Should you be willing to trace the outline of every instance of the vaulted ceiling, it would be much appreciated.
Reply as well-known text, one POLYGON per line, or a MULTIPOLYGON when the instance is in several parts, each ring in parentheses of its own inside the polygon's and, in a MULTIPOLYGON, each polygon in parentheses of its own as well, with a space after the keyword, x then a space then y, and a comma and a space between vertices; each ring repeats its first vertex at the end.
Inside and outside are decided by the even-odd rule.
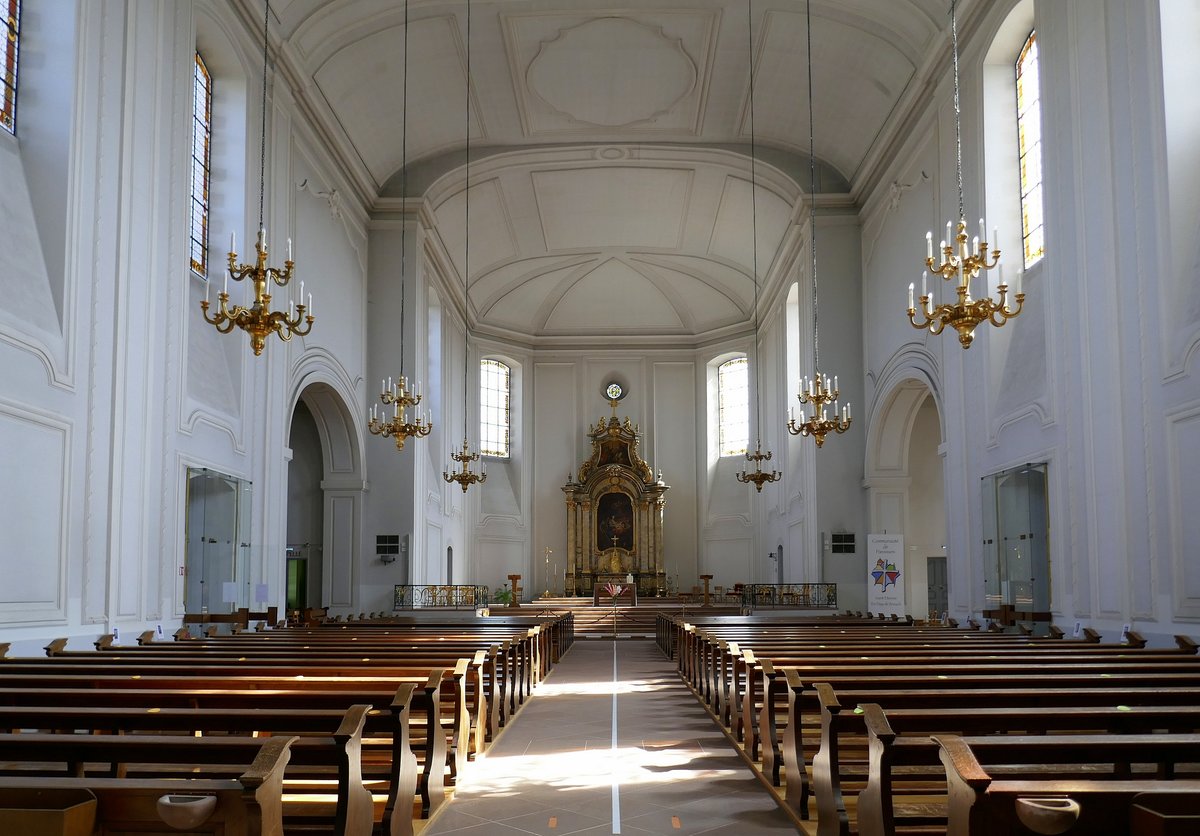
MULTIPOLYGON (((777 259, 808 183, 807 35, 804 0, 710 0, 645 0, 617 5, 591 0, 471 0, 469 55, 466 4, 441 0, 410 0, 407 63, 403 3, 393 0, 274 0, 286 62, 300 78, 303 95, 365 203, 407 192, 429 199, 438 234, 461 276, 464 220, 462 162, 468 118, 467 66, 470 61, 471 202, 470 308, 473 325, 521 338, 640 335, 692 341, 729 331, 751 320, 756 267, 760 282, 777 259), (402 80, 408 67, 406 132, 402 80), (751 138, 758 158, 751 174, 751 138), (750 70, 754 77, 752 129, 750 70), (759 247, 751 245, 755 219, 759 247)), ((948 0, 813 0, 814 142, 823 190, 859 199, 879 175, 881 161, 946 44, 948 0)))

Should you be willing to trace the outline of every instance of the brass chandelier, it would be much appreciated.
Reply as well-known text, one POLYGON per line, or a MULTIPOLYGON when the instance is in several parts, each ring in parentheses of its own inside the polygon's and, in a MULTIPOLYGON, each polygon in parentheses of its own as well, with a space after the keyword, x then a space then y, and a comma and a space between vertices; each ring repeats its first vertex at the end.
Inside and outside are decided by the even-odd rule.
POLYGON ((458 484, 465 493, 471 485, 486 481, 487 476, 483 469, 478 473, 471 471, 471 463, 480 460, 480 453, 470 451, 467 438, 468 420, 467 402, 469 362, 469 283, 470 275, 469 262, 470 258, 469 237, 470 211, 470 150, 471 104, 470 99, 471 71, 471 2, 466 0, 466 36, 465 159, 464 224, 464 262, 463 266, 464 296, 463 319, 464 335, 463 410, 463 439, 461 452, 451 449, 450 456, 454 463, 443 475, 445 482, 458 484))
POLYGON ((310 333, 314 321, 311 294, 305 297, 301 281, 299 298, 294 303, 290 299, 287 311, 270 309, 272 296, 268 291, 271 282, 280 287, 287 287, 294 275, 291 239, 287 239, 287 256, 282 269, 267 266, 268 251, 263 216, 265 181, 266 109, 270 0, 266 1, 263 38, 262 116, 261 127, 258 232, 255 246, 256 256, 254 264, 238 263, 235 235, 231 234, 228 266, 222 290, 218 295, 218 310, 213 316, 209 315, 208 283, 205 298, 200 303, 204 319, 224 335, 237 327, 249 333, 253 355, 261 355, 267 337, 274 332, 286 343, 293 335, 304 336, 310 333), (230 277, 239 282, 249 279, 254 287, 254 302, 252 306, 229 305, 228 281, 230 277))
POLYGON ((752 0, 747 0, 748 65, 750 77, 749 82, 749 99, 751 146, 751 180, 752 238, 754 294, 754 356, 756 411, 756 430, 758 437, 754 453, 746 451, 745 455, 748 463, 754 463, 754 471, 747 469, 734 474, 740 483, 754 484, 756 491, 761 493, 763 484, 776 482, 783 475, 778 470, 762 471, 762 463, 772 459, 772 451, 761 452, 761 374, 758 359, 758 345, 759 339, 757 233, 756 192, 756 137, 755 133, 752 0))
MULTIPOLYGON (((411 391, 404 370, 404 325, 406 316, 404 270, 406 262, 405 243, 406 236, 402 229, 400 246, 401 286, 400 329, 400 376, 395 384, 391 378, 381 382, 380 400, 384 405, 382 412, 375 403, 371 410, 368 429, 372 434, 393 438, 398 452, 403 450, 405 442, 409 437, 418 438, 428 436, 433 428, 429 413, 416 412, 410 421, 408 410, 416 408, 422 401, 419 382, 413 381, 411 391), (392 408, 392 416, 388 418, 386 408, 389 404, 392 408)), ((404 51, 402 91, 402 194, 407 195, 407 73, 409 24, 407 0, 404 2, 404 51)))
POLYGON ((811 284, 813 331, 813 356, 816 372, 814 378, 804 377, 797 398, 800 404, 799 420, 789 412, 788 430, 791 434, 813 438, 818 448, 822 447, 829 432, 845 433, 853 422, 849 403, 839 406, 840 392, 835 374, 831 385, 829 375, 822 375, 820 370, 819 347, 817 261, 815 210, 816 183, 813 104, 811 6, 811 0, 807 0, 806 7, 808 50, 808 87, 810 142, 810 243, 812 253, 811 284), (806 418, 807 405, 812 405, 812 414, 806 418), (832 407, 832 418, 828 415, 832 407))
MULTIPOLYGON (((958 49, 956 15, 956 0, 951 0, 951 19, 954 109, 956 134, 956 164, 958 199, 958 220, 956 228, 952 222, 947 222, 947 239, 940 242, 937 262, 933 251, 932 232, 926 234, 926 270, 923 274, 919 313, 914 303, 914 284, 910 283, 908 289, 908 316, 913 327, 938 335, 948 326, 957 331, 960 344, 967 350, 972 345, 975 327, 986 320, 998 328, 1021 313, 1025 296, 1023 292, 1015 293, 1016 308, 1008 307, 1008 286, 1004 283, 999 248, 989 250, 984 219, 979 221, 979 234, 969 243, 964 210, 958 49), (956 301, 934 305, 926 286, 928 271, 946 281, 956 280, 956 301), (993 301, 984 282, 985 296, 973 300, 970 290, 971 281, 987 271, 999 267, 998 301, 993 301)), ((994 230, 993 243, 998 242, 998 232, 994 230)))

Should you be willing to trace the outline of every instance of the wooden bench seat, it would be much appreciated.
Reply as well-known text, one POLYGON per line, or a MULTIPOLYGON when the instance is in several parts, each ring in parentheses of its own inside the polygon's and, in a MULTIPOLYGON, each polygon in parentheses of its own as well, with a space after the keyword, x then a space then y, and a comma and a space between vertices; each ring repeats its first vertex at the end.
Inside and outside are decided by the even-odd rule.
MULTIPOLYGON (((263 744, 263 740, 239 736, 136 735, 20 733, 0 735, 0 773, 12 777, 100 777, 144 779, 234 779, 245 771, 245 764, 253 761, 263 744)), ((363 783, 361 771, 361 738, 368 706, 353 706, 332 734, 288 737, 290 760, 284 774, 284 789, 293 798, 282 806, 284 821, 294 818, 310 823, 329 805, 306 803, 313 785, 306 781, 315 776, 325 776, 332 787, 317 788, 333 798, 333 832, 350 836, 369 836, 374 826, 372 796, 363 783)))
POLYGON ((165 828, 157 809, 158 798, 170 794, 214 795, 217 799, 214 811, 207 821, 189 832, 228 836, 283 836, 283 782, 285 769, 289 761, 292 739, 280 737, 262 742, 249 765, 235 779, 221 780, 197 779, 127 779, 96 777, 36 777, 0 776, 0 792, 6 805, 39 805, 46 793, 57 791, 86 790, 97 797, 97 828, 102 832, 162 832, 165 828))
MULTIPOLYGON (((999 767, 1009 780, 1039 764, 1056 764, 1055 779, 1088 779, 1107 777, 1130 778, 1132 763, 1152 764, 1158 773, 1139 777, 1174 778, 1175 763, 1200 760, 1200 706, 1099 708, 1070 706, 1038 711, 1025 708, 929 709, 884 712, 877 704, 863 704, 863 717, 868 733, 869 766, 866 786, 858 796, 857 811, 858 833, 868 836, 896 833, 898 825, 944 824, 944 803, 937 804, 937 814, 932 817, 923 809, 915 819, 898 805, 901 799, 919 796, 922 808, 929 807, 931 793, 943 797, 946 784, 938 747, 931 735, 952 733, 987 742, 978 747, 977 755, 986 762, 1001 761, 1033 733, 1050 748, 1041 748, 1014 767, 999 767), (1081 749, 1099 740, 1111 744, 1105 749, 1081 749), (1072 772, 1065 764, 1077 763, 1072 772)), ((1191 777, 1200 778, 1195 772, 1200 765, 1193 763, 1191 777)), ((1037 769, 1034 777, 1045 777, 1043 769, 1037 769)))
POLYGON ((948 781, 948 809, 946 833, 950 836, 987 836, 1025 832, 1019 820, 1021 800, 1068 799, 1078 804, 1078 816, 1071 816, 1070 834, 1081 836, 1099 836, 1128 831, 1135 799, 1144 794, 1177 793, 1187 799, 1184 809, 1200 810, 1200 779, 1171 780, 1117 777, 1089 780, 1066 780, 1051 776, 1027 776, 1012 768, 1007 775, 998 776, 1002 764, 1143 762, 1150 764, 1195 756, 1200 742, 1190 734, 1177 749, 1175 735, 1095 736, 1088 738, 994 738, 935 736, 948 781))
POLYGON ((140 711, 154 720, 132 720, 127 732, 182 727, 195 731, 232 732, 306 728, 305 722, 327 722, 329 711, 343 711, 359 702, 375 710, 367 714, 371 756, 368 766, 373 779, 384 783, 387 799, 383 815, 393 833, 410 833, 413 803, 423 816, 429 816, 445 799, 446 737, 438 721, 441 672, 434 672, 423 684, 403 683, 394 691, 289 690, 284 688, 243 690, 225 688, 191 689, 176 687, 82 689, 78 688, 0 687, 0 727, 59 729, 70 732, 98 720, 106 725, 96 730, 111 733, 113 726, 140 711), (56 709, 60 715, 57 721, 44 715, 56 709), (272 721, 262 716, 275 713, 280 719, 272 721), (40 719, 46 725, 32 725, 40 719), (255 728, 245 729, 253 721, 255 728))

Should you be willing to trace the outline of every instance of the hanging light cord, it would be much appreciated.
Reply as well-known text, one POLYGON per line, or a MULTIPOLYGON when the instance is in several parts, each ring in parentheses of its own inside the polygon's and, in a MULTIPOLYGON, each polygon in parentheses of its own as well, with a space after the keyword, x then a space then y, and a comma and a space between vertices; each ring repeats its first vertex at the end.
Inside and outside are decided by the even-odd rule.
POLYGON ((466 0, 466 63, 465 96, 465 178, 466 182, 464 197, 464 360, 463 397, 464 443, 467 437, 468 422, 467 403, 469 360, 469 262, 470 258, 469 241, 470 200, 469 196, 470 182, 470 134, 471 120, 470 116, 471 106, 470 88, 471 68, 471 0, 466 0))
POLYGON ((814 363, 814 371, 818 373, 820 368, 819 353, 818 300, 817 265, 817 250, 815 212, 816 181, 813 100, 813 77, 811 7, 811 0, 806 0, 806 25, 807 33, 808 83, 810 161, 810 245, 812 257, 812 266, 811 275, 812 291, 814 363))
POLYGON ((956 16, 955 9, 957 0, 951 0, 951 23, 952 45, 953 75, 953 90, 956 136, 956 164, 959 218, 961 222, 965 218, 963 187, 962 156, 961 126, 959 80, 959 61, 956 16))
MULTIPOLYGON (((404 205, 407 200, 407 110, 409 31, 409 2, 405 0, 404 7, 403 69, 402 92, 402 135, 401 139, 402 153, 401 187, 402 199, 401 217, 405 216, 404 205)), ((404 343, 405 315, 406 227, 402 219, 401 230, 400 262, 401 284, 400 326, 400 376, 404 376, 405 347, 404 343)))
POLYGON ((265 176, 267 82, 268 60, 268 32, 270 13, 270 0, 266 0, 265 7, 263 38, 262 106, 261 111, 259 204, 258 209, 258 228, 261 233, 263 229, 264 211, 265 176))
POLYGON ((749 73, 749 97, 751 153, 751 193, 752 215, 752 256, 754 291, 754 327, 753 344, 756 387, 756 399, 760 401, 756 410, 756 426, 757 442, 761 447, 761 377, 758 354, 758 280, 757 216, 756 185, 756 140, 755 117, 752 7, 752 0, 747 0, 748 65, 749 73))

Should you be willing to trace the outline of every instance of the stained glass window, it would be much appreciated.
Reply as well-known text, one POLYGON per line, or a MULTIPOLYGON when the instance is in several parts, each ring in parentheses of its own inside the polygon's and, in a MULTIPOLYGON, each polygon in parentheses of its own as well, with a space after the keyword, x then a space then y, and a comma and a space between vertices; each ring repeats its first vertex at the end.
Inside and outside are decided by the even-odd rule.
POLYGON ((748 365, 746 357, 740 357, 725 362, 718 367, 719 455, 723 456, 740 455, 746 452, 748 445, 749 415, 748 365))
POLYGON ((193 82, 193 134, 191 166, 190 257, 190 269, 203 276, 207 275, 207 254, 210 201, 210 173, 212 126, 212 78, 199 52, 195 53, 195 64, 193 82))
POLYGON ((483 359, 480 368, 480 450, 482 455, 507 459, 510 455, 510 367, 496 360, 483 359))
POLYGON ((20 9, 20 0, 2 0, 7 8, 6 25, 6 38, 4 46, 4 69, 2 99, 2 110, 0 110, 0 125, 10 133, 15 133, 17 75, 20 9))
POLYGON ((1042 173, 1042 141, 1038 47, 1036 32, 1031 32, 1015 64, 1021 200, 1023 253, 1024 267, 1029 268, 1044 256, 1042 173))

